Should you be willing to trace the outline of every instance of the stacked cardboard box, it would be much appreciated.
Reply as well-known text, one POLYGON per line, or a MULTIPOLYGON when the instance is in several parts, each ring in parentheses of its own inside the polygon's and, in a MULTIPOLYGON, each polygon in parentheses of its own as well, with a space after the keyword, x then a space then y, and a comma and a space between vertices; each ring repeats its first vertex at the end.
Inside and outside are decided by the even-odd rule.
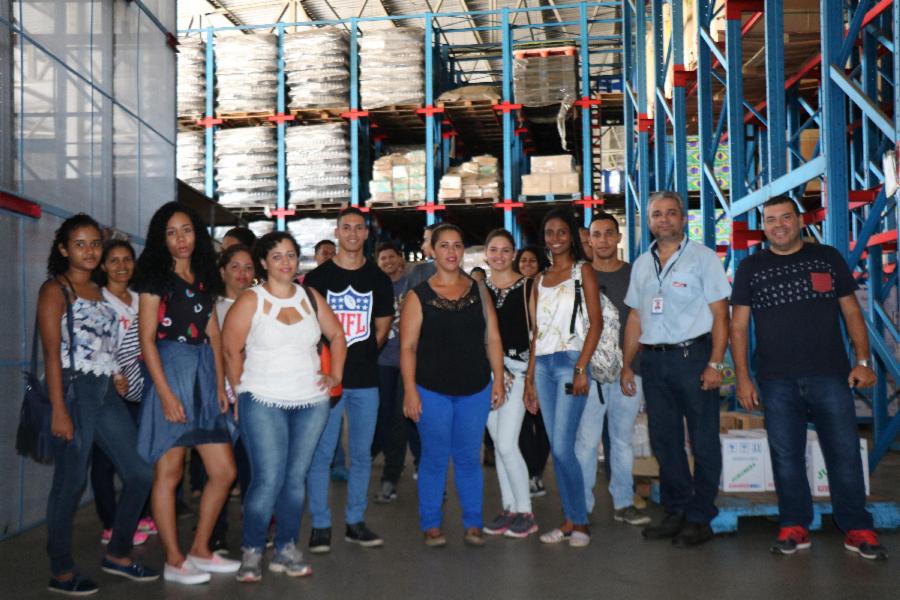
POLYGON ((459 166, 450 168, 440 181, 439 200, 471 198, 491 199, 496 202, 499 197, 498 162, 496 157, 489 155, 480 155, 459 166))
MULTIPOLYGON (((828 472, 816 431, 807 431, 806 457, 807 475, 811 493, 815 497, 830 497, 830 488, 828 478, 828 472)), ((859 445, 863 471, 865 490, 867 496, 870 492, 870 477, 868 465, 868 444, 866 439, 860 438, 859 445)), ((849 456, 844 459, 850 460, 849 456)))
POLYGON ((531 158, 531 174, 522 176, 522 194, 528 196, 544 196, 550 194, 568 195, 580 193, 580 174, 575 166, 571 155, 553 155, 549 156, 535 156, 531 158))
POLYGON ((391 153, 376 160, 373 166, 373 175, 370 185, 371 200, 377 202, 419 203, 425 200, 426 189, 425 166, 425 150, 416 149, 411 151, 391 153))

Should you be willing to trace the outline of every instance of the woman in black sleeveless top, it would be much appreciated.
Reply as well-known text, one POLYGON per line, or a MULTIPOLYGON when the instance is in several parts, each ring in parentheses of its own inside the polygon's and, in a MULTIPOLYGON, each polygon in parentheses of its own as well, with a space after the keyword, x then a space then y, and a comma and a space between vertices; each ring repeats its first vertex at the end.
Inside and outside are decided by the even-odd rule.
POLYGON ((436 274, 414 288, 404 301, 400 326, 401 350, 401 369, 404 386, 404 414, 418 423, 422 449, 418 480, 420 524, 428 546, 441 546, 447 543, 440 530, 448 458, 453 457, 456 486, 462 508, 466 542, 472 545, 484 544, 482 532, 483 479, 480 463, 481 441, 489 411, 505 402, 502 345, 493 305, 484 286, 475 282, 460 270, 464 249, 461 230, 452 225, 441 225, 432 232, 432 245, 435 251, 436 274))

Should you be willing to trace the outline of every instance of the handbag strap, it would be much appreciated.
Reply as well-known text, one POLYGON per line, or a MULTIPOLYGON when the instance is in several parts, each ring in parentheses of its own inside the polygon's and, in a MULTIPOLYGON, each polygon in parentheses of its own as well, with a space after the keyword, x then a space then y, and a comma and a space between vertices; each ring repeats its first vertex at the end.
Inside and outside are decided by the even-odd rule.
POLYGON ((523 302, 525 314, 525 319, 529 343, 531 340, 533 332, 530 316, 529 305, 530 298, 529 289, 529 283, 531 283, 533 290, 534 281, 526 278, 526 279, 523 285, 523 302))
POLYGON ((572 269, 572 277, 574 281, 575 295, 569 331, 570 335, 574 335, 575 331, 576 319, 580 311, 582 303, 582 297, 580 273, 580 264, 576 263, 572 269))
MULTIPOLYGON (((69 293, 65 286, 59 284, 66 303, 66 316, 67 330, 69 342, 68 347, 69 367, 73 374, 75 370, 74 349, 74 343, 75 339, 73 323, 74 319, 70 297, 69 293)), ((71 287, 72 283, 63 275, 63 276, 71 287)))

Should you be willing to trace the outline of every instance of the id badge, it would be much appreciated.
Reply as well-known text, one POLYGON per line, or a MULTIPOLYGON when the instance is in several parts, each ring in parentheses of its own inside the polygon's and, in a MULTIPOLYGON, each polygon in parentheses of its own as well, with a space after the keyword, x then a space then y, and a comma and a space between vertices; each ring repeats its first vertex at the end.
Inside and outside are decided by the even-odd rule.
POLYGON ((651 305, 651 314, 662 314, 664 309, 664 298, 661 296, 657 296, 652 298, 651 305))

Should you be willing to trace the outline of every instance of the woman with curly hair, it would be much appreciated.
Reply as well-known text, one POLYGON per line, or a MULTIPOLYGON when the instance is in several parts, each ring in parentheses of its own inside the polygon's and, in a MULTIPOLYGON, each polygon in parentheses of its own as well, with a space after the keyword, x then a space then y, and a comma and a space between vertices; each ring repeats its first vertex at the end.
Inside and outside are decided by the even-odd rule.
POLYGON ((156 580, 159 575, 131 559, 132 539, 151 484, 152 469, 135 451, 136 429, 111 380, 118 370, 116 361, 117 319, 115 311, 104 299, 101 289, 91 277, 101 263, 102 239, 99 224, 88 215, 78 214, 66 220, 56 232, 48 262, 48 279, 40 289, 37 310, 38 322, 43 350, 47 391, 52 405, 51 431, 54 439, 54 475, 47 505, 48 551, 51 569, 48 590, 66 595, 79 596, 97 593, 97 584, 79 574, 74 564, 71 549, 73 519, 86 481, 92 446, 96 442, 110 458, 124 485, 112 526, 112 533, 102 565, 103 571, 137 581, 156 580), (66 401, 65 388, 74 384, 74 400, 66 401))
POLYGON ((221 285, 211 238, 206 228, 194 211, 174 201, 159 208, 150 221, 145 248, 139 259, 134 287, 140 294, 139 320, 140 342, 148 376, 143 395, 138 451, 156 467, 151 498, 153 513, 166 556, 164 579, 186 585, 208 582, 212 573, 234 573, 241 563, 211 553, 209 541, 217 517, 228 496, 236 471, 225 415, 229 405, 225 390, 219 324, 214 315, 215 299, 221 285), (183 476, 186 447, 196 447, 204 463, 209 479, 201 496, 198 522, 192 546, 186 558, 180 550, 176 530, 175 491, 183 476))

